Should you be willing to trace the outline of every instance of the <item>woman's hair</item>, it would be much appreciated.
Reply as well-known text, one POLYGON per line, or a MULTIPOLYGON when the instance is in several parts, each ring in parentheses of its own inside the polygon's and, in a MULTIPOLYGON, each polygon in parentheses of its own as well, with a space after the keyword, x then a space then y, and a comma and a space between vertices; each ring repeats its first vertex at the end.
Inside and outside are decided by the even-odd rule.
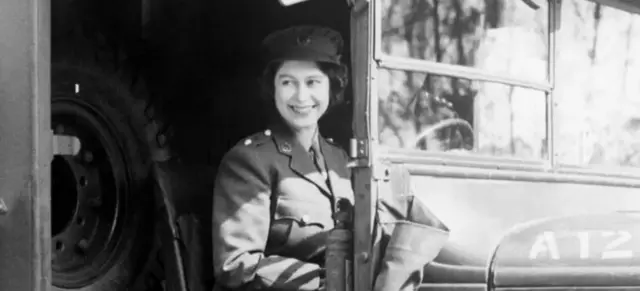
MULTIPOLYGON (((344 100, 344 92, 348 83, 348 68, 343 64, 337 64, 322 62, 316 62, 319 69, 328 76, 330 87, 329 105, 325 114, 337 105, 341 104, 344 100)), ((276 61, 268 64, 264 70, 260 80, 262 92, 261 97, 268 111, 269 118, 273 121, 280 118, 275 105, 275 100, 274 96, 275 88, 274 82, 276 74, 284 62, 282 61, 276 61)))

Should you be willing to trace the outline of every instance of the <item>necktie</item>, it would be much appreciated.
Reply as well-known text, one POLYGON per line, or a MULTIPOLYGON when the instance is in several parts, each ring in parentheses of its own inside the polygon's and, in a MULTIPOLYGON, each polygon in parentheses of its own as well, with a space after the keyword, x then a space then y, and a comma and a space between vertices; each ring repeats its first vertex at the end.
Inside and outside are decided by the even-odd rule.
POLYGON ((323 157, 318 145, 316 144, 315 144, 311 146, 309 153, 317 169, 322 175, 325 179, 325 181, 328 177, 327 175, 323 157))

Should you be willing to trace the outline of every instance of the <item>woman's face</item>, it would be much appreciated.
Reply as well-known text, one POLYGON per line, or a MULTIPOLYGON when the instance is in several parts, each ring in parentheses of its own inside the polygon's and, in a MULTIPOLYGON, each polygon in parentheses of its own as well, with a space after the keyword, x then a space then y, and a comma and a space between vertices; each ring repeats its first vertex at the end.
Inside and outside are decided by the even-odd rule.
POLYGON ((319 119, 326 111, 328 107, 330 98, 330 82, 328 76, 320 70, 315 62, 309 61, 285 61, 276 73, 274 79, 275 105, 280 115, 287 124, 295 131, 312 128, 316 127, 319 119))

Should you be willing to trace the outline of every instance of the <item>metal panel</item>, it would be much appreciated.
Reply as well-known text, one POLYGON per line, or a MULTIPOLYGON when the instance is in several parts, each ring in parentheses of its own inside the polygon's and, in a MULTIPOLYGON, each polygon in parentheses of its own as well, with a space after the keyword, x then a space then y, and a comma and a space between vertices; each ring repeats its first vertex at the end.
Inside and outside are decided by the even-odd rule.
MULTIPOLYGON (((372 2, 361 0, 352 9, 351 22, 352 80, 354 95, 354 99, 352 128, 355 140, 374 141, 373 137, 377 135, 377 128, 371 121, 372 116, 377 116, 376 111, 371 110, 375 103, 370 96, 375 77, 371 69, 373 65, 371 61, 372 49, 372 17, 371 19, 372 2)), ((358 155, 359 159, 353 163, 353 180, 355 196, 354 223, 354 242, 353 291, 366 291, 371 290, 372 277, 371 250, 374 204, 376 200, 376 188, 373 184, 373 180, 371 168, 371 156, 358 155)), ((369 141, 363 144, 368 147, 364 152, 371 153, 369 141)))
POLYGON ((404 57, 381 56, 376 59, 378 61, 380 68, 396 70, 402 70, 418 72, 425 72, 445 76, 457 77, 465 79, 483 81, 521 87, 548 92, 552 89, 551 83, 547 82, 528 81, 523 79, 502 74, 490 73, 482 69, 467 67, 424 60, 406 58, 404 57))
POLYGON ((0 198, 6 203, 6 212, 0 216, 0 290, 41 291, 50 290, 50 172, 52 139, 50 132, 50 0, 1 0, 0 5, 0 198))
MULTIPOLYGON (((533 222, 551 218, 590 214, 604 214, 618 212, 640 211, 640 197, 637 189, 623 187, 538 181, 507 181, 438 177, 432 176, 418 168, 412 168, 411 186, 414 192, 450 230, 449 240, 434 262, 425 269, 425 283, 436 284, 476 284, 485 283, 487 279, 485 272, 497 245, 513 230, 533 222)), ((517 240, 521 243, 533 245, 535 241, 517 240)), ((621 245, 619 249, 630 249, 630 244, 621 245)), ((559 255, 564 257, 570 254, 560 250, 559 255)), ((592 261, 593 268, 603 262, 592 261)), ((593 242, 592 248, 599 243, 593 242)))

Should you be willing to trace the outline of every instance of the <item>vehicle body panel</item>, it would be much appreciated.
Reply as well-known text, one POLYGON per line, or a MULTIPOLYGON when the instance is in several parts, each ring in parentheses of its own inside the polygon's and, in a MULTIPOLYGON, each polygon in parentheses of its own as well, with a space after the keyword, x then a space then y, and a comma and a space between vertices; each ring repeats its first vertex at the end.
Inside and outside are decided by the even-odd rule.
POLYGON ((492 257, 490 278, 493 285, 500 287, 559 287, 574 286, 582 288, 597 286, 635 286, 640 289, 640 260, 638 256, 640 248, 640 212, 626 212, 616 212, 556 217, 523 224, 511 230, 502 240, 492 257))
POLYGON ((0 198, 6 208, 0 211, 0 290, 28 290, 39 291, 50 290, 51 277, 50 272, 50 169, 52 141, 50 131, 50 80, 49 76, 50 50, 49 36, 50 18, 49 1, 21 0, 9 0, 0 2, 0 77, 0 198))
POLYGON ((422 200, 450 229, 450 237, 446 247, 436 261, 449 264, 461 264, 473 266, 487 266, 493 251, 509 231, 520 224, 547 218, 574 215, 640 210, 640 197, 636 189, 628 188, 597 186, 563 183, 556 183, 440 178, 424 176, 412 176, 412 185, 414 190, 422 200))
MULTIPOLYGON (((533 182, 499 180, 450 178, 413 174, 411 178, 411 189, 450 230, 449 240, 436 259, 425 268, 425 287, 443 286, 441 284, 472 284, 479 289, 488 285, 491 260, 496 249, 508 234, 519 228, 547 219, 570 216, 640 210, 640 198, 636 188, 589 185, 573 183, 533 182)), ((561 247, 559 256, 564 257, 575 254, 575 250, 561 247)), ((602 265, 602 261, 592 261, 591 266, 602 265)), ((528 244, 531 249, 536 241, 532 240, 528 244)), ((523 254, 511 254, 511 256, 521 258, 523 254)), ((535 264, 525 261, 520 264, 535 264)))

